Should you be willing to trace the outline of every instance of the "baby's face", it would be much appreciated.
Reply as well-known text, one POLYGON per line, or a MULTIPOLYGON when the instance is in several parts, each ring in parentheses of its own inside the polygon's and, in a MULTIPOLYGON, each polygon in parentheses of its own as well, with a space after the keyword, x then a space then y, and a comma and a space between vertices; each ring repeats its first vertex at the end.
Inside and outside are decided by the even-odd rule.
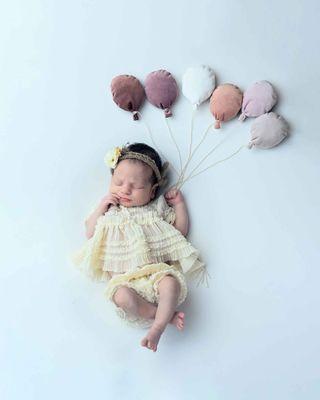
POLYGON ((119 162, 112 176, 109 189, 111 193, 118 195, 120 198, 119 203, 124 206, 128 207, 145 205, 151 201, 154 197, 156 185, 152 186, 151 179, 153 171, 148 165, 140 162, 133 162, 130 160, 126 159, 119 162))

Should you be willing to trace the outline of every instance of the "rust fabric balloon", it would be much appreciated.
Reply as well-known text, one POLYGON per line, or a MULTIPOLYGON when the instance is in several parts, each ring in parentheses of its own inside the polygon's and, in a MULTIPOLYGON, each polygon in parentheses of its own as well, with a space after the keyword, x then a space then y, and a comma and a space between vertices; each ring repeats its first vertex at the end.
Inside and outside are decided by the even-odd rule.
POLYGON ((111 82, 111 90, 114 102, 121 108, 127 111, 132 112, 134 121, 139 119, 138 111, 145 98, 145 92, 143 87, 139 80, 135 77, 131 75, 120 75, 113 78, 111 82))
POLYGON ((171 73, 165 70, 159 70, 150 73, 146 78, 145 83, 145 90, 147 98, 150 102, 150 103, 159 108, 164 110, 165 116, 166 118, 172 116, 171 107, 175 101, 178 95, 178 86, 176 82, 171 73))
POLYGON ((210 111, 214 116, 216 120, 215 128, 218 129, 221 127, 221 123, 232 119, 237 115, 241 108, 242 104, 243 95, 241 91, 236 85, 230 84, 222 84, 215 89, 210 99, 210 111))

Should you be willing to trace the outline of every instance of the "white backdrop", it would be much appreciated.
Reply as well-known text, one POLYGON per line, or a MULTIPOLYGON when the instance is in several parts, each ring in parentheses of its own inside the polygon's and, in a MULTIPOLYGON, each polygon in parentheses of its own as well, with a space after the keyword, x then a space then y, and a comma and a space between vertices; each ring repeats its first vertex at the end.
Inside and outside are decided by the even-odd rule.
MULTIPOLYGON (((320 61, 318 44, 320 7, 318 1, 208 1, 120 1, 112 2, 93 0, 14 0, 1 3, 0 14, 0 141, 1 217, 0 366, 0 392, 2 400, 31 399, 158 399, 281 400, 318 399, 320 395, 319 372, 319 227, 320 221, 318 100, 320 61), (290 122, 291 137, 273 150, 244 149, 237 156, 189 182, 183 189, 191 217, 190 241, 199 249, 212 277, 209 289, 190 286, 190 295, 181 308, 186 314, 186 329, 181 333, 170 326, 161 339, 156 354, 139 345, 145 333, 122 324, 104 298, 104 285, 91 282, 72 266, 69 255, 85 241, 83 219, 90 205, 106 193, 109 176, 102 157, 109 148, 127 141, 149 141, 143 124, 132 120, 131 115, 117 108, 110 95, 109 85, 113 76, 124 73, 133 74, 143 82, 149 72, 162 68, 170 70, 181 87, 181 77, 187 66, 209 64, 216 71, 218 83, 232 82, 242 89, 261 78, 271 81, 280 93, 280 100, 275 110, 290 122)), ((242 124, 235 119, 208 137, 200 155, 224 136, 226 142, 209 161, 218 160, 248 141, 252 119, 242 124)), ((161 112, 146 102, 142 111, 166 157, 177 165, 178 157, 169 137, 161 112)), ((185 159, 187 155, 191 108, 187 100, 181 95, 173 109, 174 116, 170 122, 185 159)), ((195 116, 195 141, 213 120, 206 102, 195 116)))

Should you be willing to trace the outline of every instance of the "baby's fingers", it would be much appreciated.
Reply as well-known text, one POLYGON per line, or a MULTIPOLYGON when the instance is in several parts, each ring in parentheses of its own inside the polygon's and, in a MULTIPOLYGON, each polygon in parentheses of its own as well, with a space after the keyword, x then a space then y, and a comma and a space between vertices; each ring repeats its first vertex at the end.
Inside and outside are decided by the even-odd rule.
POLYGON ((111 204, 117 205, 118 201, 117 199, 108 197, 108 198, 103 201, 103 205, 106 206, 107 206, 111 204))
POLYGON ((177 190, 175 189, 171 189, 173 190, 169 190, 166 194, 165 197, 168 198, 172 198, 176 196, 177 194, 177 190))
POLYGON ((116 205, 120 202, 119 201, 116 197, 115 199, 110 199, 110 201, 109 202, 115 205, 116 205))
POLYGON ((102 201, 106 200, 110 200, 110 198, 119 198, 119 196, 117 194, 113 193, 109 193, 103 197, 102 200, 102 201))

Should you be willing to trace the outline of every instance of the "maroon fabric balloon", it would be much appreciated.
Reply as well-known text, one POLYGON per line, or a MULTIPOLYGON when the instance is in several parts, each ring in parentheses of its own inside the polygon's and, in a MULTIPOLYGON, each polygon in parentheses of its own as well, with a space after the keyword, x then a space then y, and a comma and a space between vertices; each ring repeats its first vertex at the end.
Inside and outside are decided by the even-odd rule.
POLYGON ((138 111, 145 98, 145 92, 143 87, 139 80, 135 77, 131 75, 120 75, 113 78, 111 82, 111 90, 114 102, 121 108, 125 110, 133 113, 133 120, 139 120, 138 111))
POLYGON ((178 86, 176 82, 171 73, 165 70, 159 70, 150 73, 146 78, 145 85, 145 90, 147 98, 153 105, 159 108, 164 110, 165 116, 166 118, 172 116, 171 107, 178 95, 178 86))

